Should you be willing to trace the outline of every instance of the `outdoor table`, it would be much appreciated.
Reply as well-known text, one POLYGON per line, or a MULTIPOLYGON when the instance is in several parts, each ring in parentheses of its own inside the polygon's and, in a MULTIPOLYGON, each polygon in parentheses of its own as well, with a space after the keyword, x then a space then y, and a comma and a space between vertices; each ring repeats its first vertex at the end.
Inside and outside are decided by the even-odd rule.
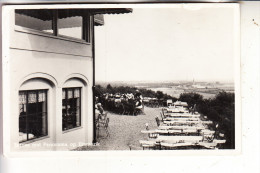
POLYGON ((199 131, 196 129, 187 129, 183 130, 183 133, 197 133, 199 131))
POLYGON ((191 142, 177 143, 173 143, 161 142, 161 146, 164 147, 171 147, 171 148, 183 146, 191 146, 196 144, 191 142))
POLYGON ((178 110, 167 110, 167 113, 188 113, 188 111, 178 110))
POLYGON ((213 122, 211 121, 201 121, 201 123, 206 124, 213 124, 213 122))
POLYGON ((215 148, 217 145, 217 143, 213 142, 199 142, 198 145, 203 146, 207 148, 215 148))
POLYGON ((139 140, 140 145, 141 144, 152 145, 156 143, 156 141, 154 140, 139 140))
POLYGON ((181 107, 174 107, 170 108, 166 108, 167 112, 181 112, 186 113, 189 111, 185 108, 181 107))
POLYGON ((191 129, 202 130, 206 128, 203 126, 159 126, 158 129, 165 129, 180 130, 191 129))
POLYGON ((140 145, 144 148, 142 149, 147 148, 154 148, 156 145, 157 144, 156 141, 146 140, 141 140, 139 141, 140 145))
POLYGON ((157 129, 155 130, 142 130, 141 133, 148 134, 156 133, 159 134, 165 134, 163 135, 168 134, 173 134, 188 133, 196 133, 198 132, 197 129, 193 129, 179 130, 163 129, 157 129))
POLYGON ((147 134, 151 133, 155 133, 157 131, 155 130, 142 130, 141 133, 147 134))
POLYGON ((203 140, 203 136, 163 136, 159 135, 156 140, 161 142, 176 143, 181 141, 186 142, 198 142, 203 140))
POLYGON ((214 143, 218 143, 222 144, 226 142, 226 140, 220 140, 214 139, 213 141, 214 143))
POLYGON ((174 130, 168 129, 158 129, 154 130, 142 130, 141 133, 147 134, 151 133, 166 134, 181 133, 196 133, 199 131, 196 129, 186 129, 182 130, 178 129, 180 130, 176 130, 172 129, 174 130))
POLYGON ((168 132, 171 134, 178 133, 182 133, 182 130, 170 130, 169 128, 168 132))
POLYGON ((215 132, 216 131, 207 130, 209 129, 205 129, 201 131, 202 133, 207 134, 214 134, 215 132))
POLYGON ((182 130, 163 130, 159 129, 155 131, 157 132, 155 133, 161 134, 165 134, 163 135, 168 134, 178 134, 182 133, 182 130))
POLYGON ((194 115, 190 114, 183 114, 173 113, 169 113, 171 114, 167 114, 167 116, 172 117, 188 117, 195 118, 198 117, 196 118, 200 117, 200 115, 196 115, 192 114, 194 115))
POLYGON ((168 117, 163 120, 170 121, 186 121, 184 120, 189 121, 198 121, 201 119, 197 118, 185 118, 187 117, 183 118, 185 117, 178 118, 168 117))
POLYGON ((164 121, 165 124, 172 124, 176 123, 177 125, 177 123, 190 124, 199 124, 203 122, 201 121, 193 121, 185 120, 187 121, 183 120, 182 121, 180 120, 167 120, 169 121, 164 121))
POLYGON ((155 130, 156 133, 161 134, 168 134, 170 132, 167 130, 162 129, 159 129, 155 130))
POLYGON ((214 122, 210 121, 188 121, 190 120, 184 121, 186 120, 182 121, 178 120, 179 121, 173 120, 170 121, 169 119, 168 121, 164 120, 163 123, 166 124, 188 124, 186 125, 191 124, 191 125, 194 124, 192 125, 201 124, 211 124, 214 122))
POLYGON ((164 129, 166 130, 160 129, 159 129, 154 132, 161 133, 194 133, 198 131, 196 129, 192 129, 178 130, 164 129))
POLYGON ((202 146, 209 149, 215 148, 217 145, 217 143, 200 142, 196 143, 197 142, 193 143, 195 142, 191 142, 177 143, 173 143, 161 142, 161 146, 163 147, 167 147, 171 148, 183 146, 185 147, 186 146, 202 146))

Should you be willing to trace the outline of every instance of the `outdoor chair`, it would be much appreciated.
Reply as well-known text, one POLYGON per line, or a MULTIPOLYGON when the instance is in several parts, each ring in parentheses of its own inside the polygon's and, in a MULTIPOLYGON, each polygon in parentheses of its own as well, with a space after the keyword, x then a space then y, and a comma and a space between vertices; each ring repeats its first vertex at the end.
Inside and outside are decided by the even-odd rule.
POLYGON ((162 108, 162 113, 164 116, 164 108, 162 108))
POLYGON ((164 121, 166 117, 161 111, 160 113, 162 120, 163 121, 164 121))
POLYGON ((175 144, 162 142, 161 145, 161 149, 166 150, 172 150, 176 149, 176 148, 175 144))
POLYGON ((156 122, 158 127, 160 126, 160 121, 158 117, 155 117, 156 122))
POLYGON ((124 114, 127 115, 133 115, 135 110, 135 105, 131 103, 127 103, 125 106, 125 110, 124 114))
POLYGON ((130 151, 135 150, 143 150, 143 147, 131 145, 129 145, 129 147, 130 151))
POLYGON ((162 113, 161 111, 162 115, 166 118, 169 117, 169 112, 168 114, 167 109, 163 108, 162 109, 162 113))
POLYGON ((144 151, 145 150, 154 150, 155 149, 155 145, 148 144, 144 144, 142 146, 144 151))
POLYGON ((99 115, 99 120, 98 118, 99 123, 104 123, 106 121, 107 117, 107 112, 104 113, 99 115))
POLYGON ((214 138, 214 135, 204 135, 204 140, 209 142, 213 142, 214 138))
POLYGON ((101 114, 100 118, 98 120, 97 127, 96 125, 97 131, 97 137, 99 137, 99 134, 102 127, 105 131, 107 135, 108 138, 110 135, 108 129, 109 122, 109 118, 107 117, 107 113, 103 113, 105 114, 101 114))
POLYGON ((135 108, 133 114, 135 116, 136 116, 142 113, 143 112, 142 109, 135 108))
POLYGON ((148 150, 152 149, 153 151, 155 149, 156 143, 153 141, 140 140, 140 142, 139 140, 140 144, 143 149, 144 150, 148 149, 148 150))
POLYGON ((158 134, 159 133, 148 133, 148 137, 151 138, 157 138, 158 134))

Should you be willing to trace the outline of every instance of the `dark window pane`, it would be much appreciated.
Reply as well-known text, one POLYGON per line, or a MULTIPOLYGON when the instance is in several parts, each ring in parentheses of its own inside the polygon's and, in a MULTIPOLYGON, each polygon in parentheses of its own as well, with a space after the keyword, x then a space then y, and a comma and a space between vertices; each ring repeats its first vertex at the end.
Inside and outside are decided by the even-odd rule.
POLYGON ((26 133, 27 133, 26 128, 26 113, 25 112, 21 112, 19 116, 19 132, 26 133))
POLYGON ((28 133, 33 135, 34 136, 38 137, 41 136, 41 129, 42 125, 41 121, 41 117, 38 116, 40 115, 35 114, 31 114, 29 115, 28 116, 28 121, 27 119, 28 127, 28 133))
POLYGON ((63 119, 62 126, 63 130, 66 130, 77 127, 81 125, 80 112, 80 88, 65 88, 67 89, 63 89, 63 98, 62 102, 63 104, 62 111, 63 119))
POLYGON ((28 103, 27 108, 28 108, 28 112, 26 113, 31 114, 37 113, 37 103, 28 103))
POLYGON ((68 100, 69 104, 68 102, 70 108, 76 107, 76 99, 73 98, 68 100))
POLYGON ((19 141, 21 142, 41 137, 47 135, 47 90, 36 90, 34 91, 21 91, 19 94, 19 106, 20 110, 19 119, 19 141))
POLYGON ((42 136, 48 135, 47 130, 48 129, 47 126, 48 122, 47 121, 47 113, 44 113, 40 114, 42 125, 42 129, 41 133, 42 131, 42 136))
POLYGON ((38 103, 37 104, 38 112, 46 112, 47 110, 47 106, 46 102, 40 102, 38 103))

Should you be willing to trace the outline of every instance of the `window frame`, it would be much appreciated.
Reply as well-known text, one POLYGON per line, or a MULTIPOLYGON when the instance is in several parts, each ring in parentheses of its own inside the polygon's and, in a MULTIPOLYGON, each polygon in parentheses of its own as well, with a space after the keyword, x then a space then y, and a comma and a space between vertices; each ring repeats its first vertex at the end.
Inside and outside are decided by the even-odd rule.
MULTIPOLYGON (((33 90, 19 90, 18 95, 20 98, 20 94, 21 92, 25 92, 26 94, 26 105, 25 103, 26 109, 26 127, 26 138, 28 139, 21 141, 18 142, 21 143, 25 143, 29 141, 33 141, 41 138, 46 137, 49 135, 48 116, 48 89, 35 89, 33 90), (28 116, 33 115, 30 113, 28 113, 28 105, 29 103, 28 98, 29 98, 28 96, 30 92, 36 92, 36 99, 38 104, 39 94, 40 91, 44 91, 46 98, 46 111, 44 112, 38 112, 38 107, 36 108, 37 112, 33 114, 46 114, 46 119, 45 117, 46 122, 45 127, 46 125, 46 134, 36 138, 29 139, 29 135, 28 128, 29 124, 28 120, 28 116)), ((19 134, 20 132, 20 120, 18 120, 19 124, 19 134)), ((20 101, 18 105, 19 106, 20 106, 20 101)), ((19 107, 19 112, 20 112, 20 108, 19 107)), ((20 114, 19 117, 20 119, 20 114)))
MULTIPOLYGON (((79 109, 79 121, 78 119, 79 125, 71 128, 64 129, 63 126, 63 102, 62 105, 62 131, 65 132, 82 127, 82 104, 81 106, 82 102, 82 87, 66 87, 62 88, 62 94, 64 89, 65 91, 65 98, 66 102, 65 100, 66 105, 65 106, 66 114, 69 114, 67 113, 68 109, 68 90, 71 89, 73 90, 73 99, 74 97, 74 91, 77 89, 79 89, 79 107, 78 105, 79 109)), ((64 99, 63 100, 63 95, 62 98, 62 103, 64 99)), ((77 118, 75 123, 77 124, 77 118)), ((77 109, 77 106, 76 107, 77 109)))
POLYGON ((59 28, 58 24, 59 20, 58 15, 58 10, 60 9, 55 9, 57 10, 53 10, 51 24, 52 22, 52 28, 53 32, 51 33, 44 31, 39 30, 25 27, 21 26, 15 24, 15 30, 18 31, 27 33, 31 33, 37 35, 50 36, 48 37, 58 38, 63 40, 77 42, 77 43, 92 44, 91 34, 92 32, 91 33, 92 26, 91 28, 92 22, 91 20, 93 17, 94 16, 89 13, 91 12, 86 12, 81 16, 82 18, 81 35, 81 39, 64 35, 59 35, 59 28))

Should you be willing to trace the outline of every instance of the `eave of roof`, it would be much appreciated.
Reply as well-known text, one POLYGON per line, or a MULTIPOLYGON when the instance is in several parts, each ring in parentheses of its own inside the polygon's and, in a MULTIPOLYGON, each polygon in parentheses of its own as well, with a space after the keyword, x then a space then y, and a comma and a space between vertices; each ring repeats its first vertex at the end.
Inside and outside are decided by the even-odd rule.
MULTIPOLYGON (((92 9, 58 9, 58 15, 59 18, 64 18, 78 16, 83 16, 87 13, 90 13, 91 15, 104 14, 116 14, 131 13, 132 11, 132 9, 126 8, 96 8, 92 9)), ((17 8, 16 13, 25 15, 33 17, 39 19, 46 21, 44 20, 51 20, 52 18, 52 14, 54 10, 57 10, 57 9, 18 9, 17 8)))
POLYGON ((98 15, 94 15, 94 20, 95 26, 100 26, 104 25, 104 18, 103 14, 96 14, 98 15))
POLYGON ((130 8, 102 8, 104 9, 100 8, 98 9, 91 9, 91 13, 94 14, 119 14, 128 13, 132 13, 133 10, 130 8))

